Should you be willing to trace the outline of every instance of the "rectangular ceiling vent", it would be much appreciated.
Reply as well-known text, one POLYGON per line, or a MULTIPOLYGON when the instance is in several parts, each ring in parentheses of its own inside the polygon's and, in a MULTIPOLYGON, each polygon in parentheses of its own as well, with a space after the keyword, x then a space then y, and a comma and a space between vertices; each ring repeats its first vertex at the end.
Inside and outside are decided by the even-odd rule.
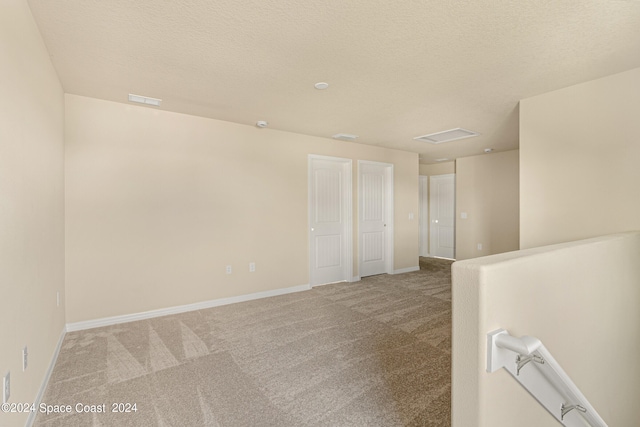
POLYGON ((356 135, 343 133, 339 133, 332 136, 335 139, 343 140, 348 141, 353 141, 359 137, 356 135))
POLYGON ((438 144, 470 137, 473 137, 479 135, 478 133, 464 129, 460 128, 457 128, 449 130, 416 137, 413 139, 434 144, 438 144))
POLYGON ((138 95, 130 94, 129 94, 128 98, 130 102, 135 102, 147 105, 158 106, 159 106, 162 101, 161 99, 147 97, 138 95))

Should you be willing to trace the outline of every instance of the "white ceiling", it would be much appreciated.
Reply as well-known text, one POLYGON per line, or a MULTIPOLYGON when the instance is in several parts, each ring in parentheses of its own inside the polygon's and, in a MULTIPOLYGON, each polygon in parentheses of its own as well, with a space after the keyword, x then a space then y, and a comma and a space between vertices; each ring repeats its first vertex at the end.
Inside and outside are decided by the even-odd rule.
POLYGON ((161 109, 253 125, 259 120, 269 121, 269 128, 325 137, 341 132, 359 135, 357 142, 419 152, 423 163, 433 163, 436 158, 453 158, 481 154, 487 146, 499 151, 518 148, 518 100, 640 66, 640 0, 544 0, 538 1, 490 0, 461 1, 443 0, 170 0, 28 0, 65 92, 126 103, 129 92, 162 99, 161 109), (480 132, 481 136, 437 145, 414 141, 413 137, 458 127, 480 132), (314 83, 325 80, 331 86, 322 92, 315 89, 314 83))

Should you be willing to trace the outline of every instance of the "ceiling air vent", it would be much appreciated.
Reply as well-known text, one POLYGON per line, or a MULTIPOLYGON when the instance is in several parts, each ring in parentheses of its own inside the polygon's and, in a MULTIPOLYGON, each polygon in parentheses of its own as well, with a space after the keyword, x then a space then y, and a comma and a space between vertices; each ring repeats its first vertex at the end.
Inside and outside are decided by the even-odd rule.
POLYGON ((450 130, 434 133, 413 138, 416 140, 427 142, 434 144, 438 144, 470 137, 473 137, 479 135, 478 133, 464 129, 460 128, 456 128, 450 130))
POLYGON ((159 106, 162 101, 161 99, 154 98, 143 96, 131 94, 129 94, 128 99, 131 102, 141 103, 142 104, 155 106, 159 106))
POLYGON ((353 141, 359 137, 356 135, 348 134, 344 133, 340 133, 332 136, 335 139, 343 140, 348 141, 353 141))

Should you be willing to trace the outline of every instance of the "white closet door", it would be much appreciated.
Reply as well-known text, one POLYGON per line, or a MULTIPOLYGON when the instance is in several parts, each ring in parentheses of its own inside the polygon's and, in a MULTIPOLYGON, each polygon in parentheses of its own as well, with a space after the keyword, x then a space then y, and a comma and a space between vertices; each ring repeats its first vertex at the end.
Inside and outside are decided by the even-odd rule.
POLYGON ((429 256, 429 223, 428 216, 429 218, 428 205, 428 176, 419 176, 419 254, 420 256, 425 257, 429 256))
POLYGON ((309 206, 310 240, 310 285, 317 285, 350 280, 352 258, 351 249, 351 217, 352 213, 351 204, 351 160, 316 156, 309 156, 309 206))
POLYGON ((430 177, 430 217, 431 221, 430 232, 430 250, 431 256, 454 259, 455 257, 455 174, 448 174, 446 175, 436 175, 430 177))
POLYGON ((393 165, 384 163, 364 161, 358 161, 358 186, 359 212, 358 219, 359 241, 359 272, 361 277, 393 272, 393 165))

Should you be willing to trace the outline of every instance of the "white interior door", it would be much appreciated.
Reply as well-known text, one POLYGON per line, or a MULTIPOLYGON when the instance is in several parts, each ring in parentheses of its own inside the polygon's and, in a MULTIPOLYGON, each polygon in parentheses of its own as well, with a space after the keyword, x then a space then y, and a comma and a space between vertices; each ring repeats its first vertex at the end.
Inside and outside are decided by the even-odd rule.
POLYGON ((358 161, 358 193, 359 207, 358 224, 359 246, 359 272, 361 277, 393 272, 393 177, 393 165, 385 163, 358 161))
POLYGON ((448 258, 452 259, 455 258, 455 174, 448 174, 446 175, 436 175, 430 177, 430 195, 429 199, 430 211, 430 256, 448 258))
POLYGON ((419 176, 419 251, 419 255, 425 257, 429 256, 429 215, 428 208, 429 204, 428 195, 428 176, 419 176))
POLYGON ((309 184, 310 266, 310 282, 311 286, 351 280, 353 259, 352 254, 352 163, 350 159, 344 159, 309 155, 309 184))

